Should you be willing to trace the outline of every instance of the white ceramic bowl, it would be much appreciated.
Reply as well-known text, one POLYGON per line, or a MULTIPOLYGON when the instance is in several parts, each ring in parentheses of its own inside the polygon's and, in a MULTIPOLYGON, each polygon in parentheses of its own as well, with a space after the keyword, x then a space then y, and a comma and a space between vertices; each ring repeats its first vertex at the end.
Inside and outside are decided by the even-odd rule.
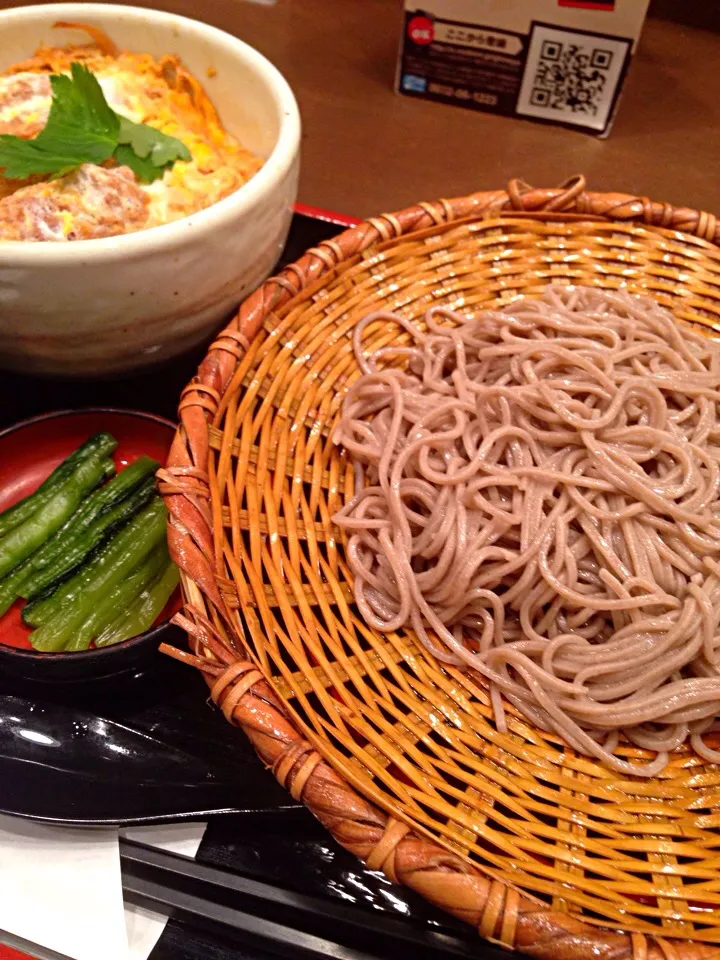
POLYGON ((0 11, 0 71, 32 54, 42 42, 57 45, 88 42, 86 33, 52 27, 57 20, 99 25, 120 48, 155 55, 176 54, 204 85, 227 130, 266 161, 262 168, 246 185, 217 204, 174 223, 117 237, 73 242, 0 242, 0 366, 9 369, 64 376, 101 376, 137 370, 182 353, 210 336, 238 303, 269 274, 286 240, 297 190, 300 126, 297 103, 285 79, 269 61, 242 41, 208 25, 176 15, 139 8, 103 3, 55 3, 0 11))

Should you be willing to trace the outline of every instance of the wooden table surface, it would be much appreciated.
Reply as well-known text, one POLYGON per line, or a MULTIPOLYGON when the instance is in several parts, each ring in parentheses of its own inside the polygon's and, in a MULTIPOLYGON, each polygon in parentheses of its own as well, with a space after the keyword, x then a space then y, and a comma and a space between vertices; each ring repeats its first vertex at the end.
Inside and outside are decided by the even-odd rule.
POLYGON ((615 125, 606 141, 569 130, 397 96, 392 88, 401 24, 401 0, 279 0, 273 7, 235 0, 137 0, 151 5, 203 19, 244 39, 269 57, 286 76, 298 97, 304 124, 300 201, 364 217, 418 202, 503 186, 513 175, 539 186, 556 185, 575 173, 585 173, 592 189, 625 191, 720 213, 720 66, 720 35, 660 19, 648 19, 627 82, 615 125))

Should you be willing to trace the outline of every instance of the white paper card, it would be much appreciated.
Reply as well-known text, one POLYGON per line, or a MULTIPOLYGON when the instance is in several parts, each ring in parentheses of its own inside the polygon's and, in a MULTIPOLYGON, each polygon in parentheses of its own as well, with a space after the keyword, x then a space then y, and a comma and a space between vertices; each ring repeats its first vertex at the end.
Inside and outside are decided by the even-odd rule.
POLYGON ((43 825, 19 819, 0 816, 0 929, 77 960, 128 960, 128 947, 123 904, 117 829, 74 829, 43 825))
MULTIPOLYGON (((0 815, 0 942, 12 944, 38 957, 49 958, 56 955, 81 960, 147 960, 168 922, 164 915, 130 904, 123 904, 117 829, 74 829, 44 825, 0 815), (36 950, 17 942, 15 938, 40 946, 36 950)), ((190 823, 125 829, 120 832, 125 838, 189 857, 195 857, 207 824, 190 823)))

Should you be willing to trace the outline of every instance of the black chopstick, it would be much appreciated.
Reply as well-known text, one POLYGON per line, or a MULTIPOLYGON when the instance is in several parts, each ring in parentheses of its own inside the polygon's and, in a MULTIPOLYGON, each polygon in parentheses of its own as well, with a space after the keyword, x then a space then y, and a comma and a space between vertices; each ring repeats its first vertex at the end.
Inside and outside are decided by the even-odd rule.
MULTIPOLYGON (((395 951, 413 949, 414 955, 479 957, 478 944, 408 921, 318 898, 280 888, 269 883, 252 879, 178 855, 120 838, 120 849, 124 887, 137 889, 138 883, 151 882, 155 891, 166 890, 169 898, 175 896, 197 898, 217 905, 218 898, 238 904, 241 913, 247 909, 262 924, 272 924, 280 916, 283 923, 302 928, 321 928, 323 936, 331 929, 333 936, 346 942, 379 943, 384 947, 383 952, 392 944, 395 951)), ((503 952, 495 952, 488 945, 486 956, 508 956, 503 952)))
POLYGON ((266 947, 272 947, 273 951, 294 957, 300 956, 308 960, 377 960, 369 954, 345 947, 332 941, 297 930, 280 923, 251 915, 235 908, 219 904, 209 899, 172 889, 161 883, 137 877, 123 877, 124 894, 129 901, 181 919, 191 919, 204 925, 208 923, 230 927, 235 933, 242 934, 245 942, 253 942, 266 947))

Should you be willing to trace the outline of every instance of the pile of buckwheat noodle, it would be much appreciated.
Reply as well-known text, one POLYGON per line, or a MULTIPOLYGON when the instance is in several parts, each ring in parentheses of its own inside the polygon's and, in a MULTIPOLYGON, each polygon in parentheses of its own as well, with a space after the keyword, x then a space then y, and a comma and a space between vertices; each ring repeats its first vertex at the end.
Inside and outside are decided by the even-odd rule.
POLYGON ((409 628, 439 661, 471 668, 487 680, 497 727, 505 731, 504 697, 534 724, 624 774, 656 775, 667 763, 668 753, 688 740, 705 760, 720 762, 720 753, 702 740, 720 713, 720 344, 679 324, 653 300, 624 293, 554 285, 540 299, 526 298, 470 318, 437 306, 428 311, 421 328, 393 313, 375 312, 356 324, 353 346, 362 374, 348 392, 334 439, 348 451, 356 470, 356 494, 334 518, 346 530, 357 605, 369 626, 384 633, 409 628), (363 354, 363 331, 377 323, 397 325, 409 334, 409 344, 363 354), (649 763, 630 762, 615 754, 621 735, 633 744, 658 753, 649 763))

